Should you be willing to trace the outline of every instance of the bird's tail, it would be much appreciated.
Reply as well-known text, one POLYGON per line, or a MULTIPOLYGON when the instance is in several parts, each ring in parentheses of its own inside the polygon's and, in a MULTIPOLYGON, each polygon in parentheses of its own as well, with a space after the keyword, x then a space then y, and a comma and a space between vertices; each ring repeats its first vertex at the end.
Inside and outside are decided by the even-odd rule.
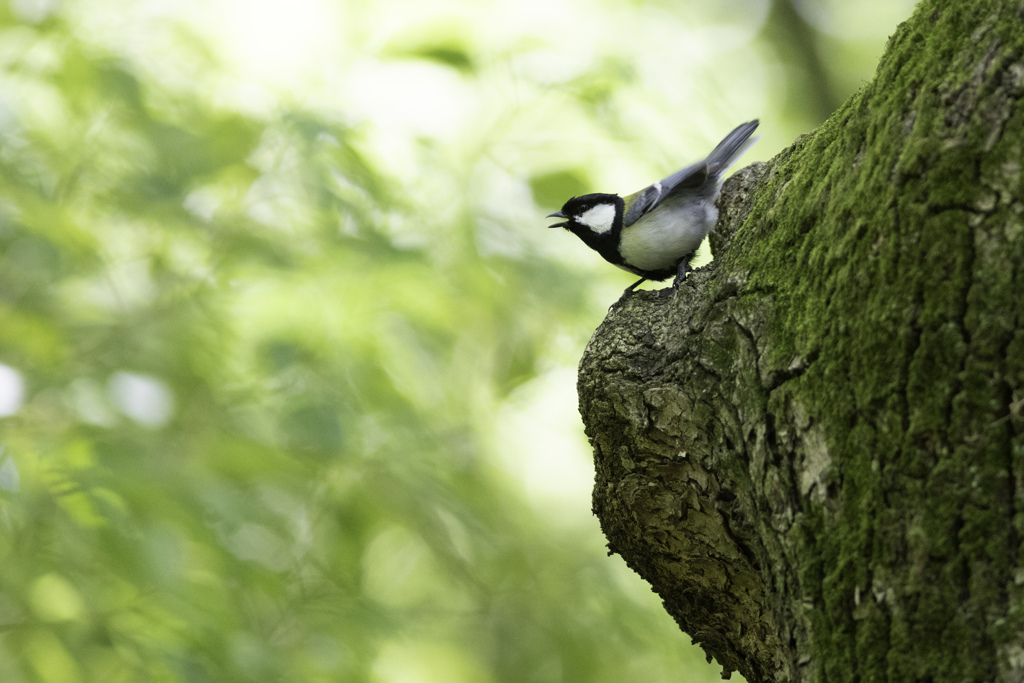
POLYGON ((760 136, 751 138, 751 136, 760 123, 757 119, 740 125, 730 132, 706 158, 705 162, 709 176, 718 176, 725 172, 744 152, 758 140, 760 136))

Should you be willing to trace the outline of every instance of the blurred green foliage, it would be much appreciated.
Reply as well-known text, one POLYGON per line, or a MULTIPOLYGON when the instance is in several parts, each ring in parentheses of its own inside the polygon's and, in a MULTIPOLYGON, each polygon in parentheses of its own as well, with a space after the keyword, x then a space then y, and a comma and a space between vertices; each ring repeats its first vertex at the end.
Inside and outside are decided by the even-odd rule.
MULTIPOLYGON (((489 53, 455 21, 378 45, 380 63, 423 62, 451 72, 469 89, 481 89, 513 60, 525 60, 509 91, 542 92, 557 80, 561 105, 482 108, 483 131, 465 130, 459 149, 445 148, 427 134, 408 133, 405 150, 425 172, 399 176, 400 163, 375 147, 374 121, 285 100, 268 109, 238 107, 207 81, 225 68, 202 35, 165 17, 178 52, 118 50, 96 36, 87 3, 50 4, 22 1, 0 8, 0 392, 13 404, 0 418, 0 681, 58 683, 86 681, 364 681, 397 682, 716 680, 717 674, 618 559, 604 556, 596 520, 563 519, 564 507, 538 505, 509 464, 508 433, 495 427, 522 388, 575 361, 620 283, 591 276, 607 268, 574 241, 545 231, 540 216, 599 180, 592 160, 608 150, 593 131, 634 150, 621 175, 662 161, 662 142, 629 125, 648 82, 613 45, 590 69, 556 76, 529 60, 537 41, 518 39, 489 53), (510 146, 526 161, 506 161, 510 146), (175 59, 172 77, 158 70, 175 59)), ((546 447, 528 427, 518 432, 513 461, 546 447)), ((668 116, 685 120, 667 99, 668 116)))
MULTIPOLYGON (((354 144, 358 134, 344 124, 298 110, 261 120, 165 89, 123 59, 88 47, 59 15, 33 26, 5 17, 2 35, 23 45, 5 61, 0 208, 0 360, 19 371, 28 389, 24 407, 2 423, 3 457, 15 464, 20 479, 0 499, 0 681, 428 681, 622 680, 686 661, 663 651, 684 641, 680 634, 658 637, 646 613, 616 588, 609 563, 530 510, 491 457, 487 431, 502 395, 538 373, 538 358, 560 333, 579 337, 584 288, 541 258, 478 257, 474 244, 474 218, 464 207, 446 224, 421 214, 354 144), (395 240, 407 224, 430 239, 412 248, 395 240)), ((430 48, 428 57, 468 68, 458 52, 430 48)))

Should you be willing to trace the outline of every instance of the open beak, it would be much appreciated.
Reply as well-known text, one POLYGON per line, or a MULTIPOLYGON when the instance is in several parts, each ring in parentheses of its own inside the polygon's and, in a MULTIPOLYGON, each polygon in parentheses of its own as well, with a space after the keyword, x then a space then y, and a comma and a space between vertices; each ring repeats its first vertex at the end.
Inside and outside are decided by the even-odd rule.
MULTIPOLYGON (((551 217, 560 218, 569 218, 566 215, 559 211, 547 215, 546 218, 553 218, 551 217)), ((555 228, 566 227, 568 223, 566 222, 553 224, 548 226, 550 228, 555 228)))

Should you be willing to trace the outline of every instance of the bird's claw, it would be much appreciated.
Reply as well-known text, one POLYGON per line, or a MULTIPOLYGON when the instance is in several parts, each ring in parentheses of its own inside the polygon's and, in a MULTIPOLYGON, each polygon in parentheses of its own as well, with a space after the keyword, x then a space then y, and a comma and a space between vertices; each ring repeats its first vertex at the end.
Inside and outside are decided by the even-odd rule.
POLYGON ((673 288, 676 289, 681 285, 686 278, 687 273, 689 272, 689 268, 688 264, 693 255, 690 254, 679 263, 676 276, 673 282, 673 288))

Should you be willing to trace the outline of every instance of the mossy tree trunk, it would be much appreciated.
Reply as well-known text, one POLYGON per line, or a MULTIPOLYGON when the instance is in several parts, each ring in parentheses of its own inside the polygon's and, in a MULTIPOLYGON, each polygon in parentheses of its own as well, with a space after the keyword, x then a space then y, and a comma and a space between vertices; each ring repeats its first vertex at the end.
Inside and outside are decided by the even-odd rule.
POLYGON ((681 627, 728 671, 738 670, 750 681, 1024 681, 1024 293, 1024 4, 1019 0, 925 0, 891 39, 874 80, 823 125, 767 164, 744 169, 728 182, 713 245, 717 261, 692 275, 679 291, 639 293, 613 308, 587 348, 579 374, 580 407, 597 459, 594 507, 613 550, 651 583, 681 627))

